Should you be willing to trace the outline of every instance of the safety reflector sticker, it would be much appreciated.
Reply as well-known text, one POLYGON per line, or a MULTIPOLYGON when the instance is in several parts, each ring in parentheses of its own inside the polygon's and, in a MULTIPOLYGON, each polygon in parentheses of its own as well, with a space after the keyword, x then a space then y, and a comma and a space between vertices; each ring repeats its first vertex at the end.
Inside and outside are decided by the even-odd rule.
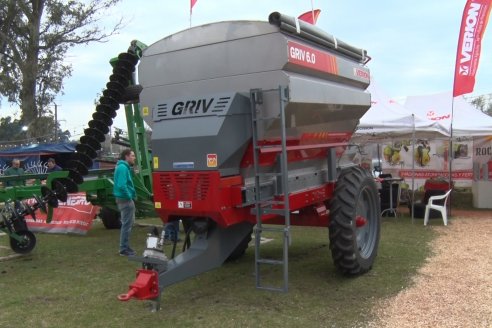
POLYGON ((157 209, 161 209, 161 202, 155 202, 154 206, 155 205, 154 207, 157 209))
POLYGON ((207 154, 207 167, 212 168, 214 168, 218 166, 218 159, 217 154, 207 154))
POLYGON ((192 207, 192 202, 190 201, 178 201, 178 208, 183 209, 191 209, 192 207))
POLYGON ((142 108, 142 116, 148 116, 149 114, 149 107, 146 106, 142 108))
POLYGON ((159 167, 159 162, 158 157, 153 157, 153 167, 154 169, 158 169, 159 167))

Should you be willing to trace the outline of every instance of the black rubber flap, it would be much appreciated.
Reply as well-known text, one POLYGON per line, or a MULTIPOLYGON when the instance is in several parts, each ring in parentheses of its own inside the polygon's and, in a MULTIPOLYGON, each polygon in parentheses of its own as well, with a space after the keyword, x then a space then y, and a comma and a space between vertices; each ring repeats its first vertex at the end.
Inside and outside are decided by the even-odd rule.
POLYGON ((109 127, 110 126, 113 124, 113 121, 111 117, 107 114, 103 112, 98 112, 96 111, 92 116, 94 120, 96 120, 100 121, 109 127))
POLYGON ((105 134, 109 133, 109 126, 103 122, 98 120, 93 120, 90 120, 88 124, 90 128, 93 128, 98 130, 105 134))
POLYGON ((83 176, 88 174, 88 167, 83 163, 77 160, 70 160, 67 165, 68 168, 76 171, 82 175, 83 176))
POLYGON ((58 200, 62 202, 66 202, 68 197, 68 195, 64 185, 57 179, 55 179, 52 183, 52 189, 55 193, 58 200))
POLYGON ((101 149, 101 143, 97 140, 94 138, 90 136, 85 135, 80 138, 80 140, 81 144, 85 144, 89 145, 92 149, 97 150, 101 149))
POLYGON ((75 148, 77 152, 86 154, 87 155, 91 158, 93 159, 97 157, 97 153, 93 148, 86 144, 77 144, 75 148))
POLYGON ((88 129, 84 129, 84 133, 86 136, 90 136, 100 142, 104 142, 105 140, 105 134, 101 131, 97 129, 93 128, 86 128, 88 129))

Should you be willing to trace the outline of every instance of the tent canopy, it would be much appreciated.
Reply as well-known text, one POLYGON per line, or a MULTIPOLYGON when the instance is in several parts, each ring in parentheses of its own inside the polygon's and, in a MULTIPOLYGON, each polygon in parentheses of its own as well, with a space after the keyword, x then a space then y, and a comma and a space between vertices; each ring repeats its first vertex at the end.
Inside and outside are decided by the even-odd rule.
POLYGON ((446 136, 447 132, 439 123, 428 119, 424 116, 414 113, 394 100, 390 98, 372 81, 368 89, 371 94, 371 107, 361 119, 358 127, 355 133, 355 140, 369 140, 384 139, 398 137, 410 137, 415 129, 415 133, 420 137, 425 137, 446 136))
POLYGON ((21 156, 38 155, 46 155, 62 153, 70 153, 75 152, 75 145, 78 143, 58 143, 54 144, 36 144, 8 149, 9 150, 0 151, 0 157, 12 157, 17 155, 21 156))
POLYGON ((64 163, 69 160, 71 153, 75 152, 75 147, 77 143, 59 143, 57 144, 36 144, 8 149, 9 150, 0 151, 0 175, 3 174, 3 170, 11 165, 11 161, 15 158, 20 160, 25 170, 31 173, 42 173, 40 170, 48 156, 56 158, 56 162, 63 167, 64 163))
MULTIPOLYGON (((492 117, 482 112, 469 103, 461 96, 454 98, 453 121, 453 136, 457 137, 464 136, 472 137, 473 136, 483 136, 492 135, 492 117)), ((445 92, 443 93, 419 96, 409 96, 405 102, 405 106, 417 114, 425 117, 432 121, 437 123, 450 134, 451 132, 451 115, 453 104, 452 92, 445 92)))

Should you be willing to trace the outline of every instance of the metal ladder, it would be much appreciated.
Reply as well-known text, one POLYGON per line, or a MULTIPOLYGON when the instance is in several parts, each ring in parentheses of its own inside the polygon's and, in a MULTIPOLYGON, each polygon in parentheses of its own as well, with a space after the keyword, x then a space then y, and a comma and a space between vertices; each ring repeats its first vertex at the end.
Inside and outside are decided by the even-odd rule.
POLYGON ((288 249, 291 241, 290 232, 290 213, 288 179, 286 130, 285 107, 289 100, 288 87, 279 86, 279 88, 270 90, 252 89, 250 93, 252 120, 253 150, 255 186, 255 206, 252 210, 256 216, 255 239, 255 266, 256 288, 273 291, 288 292, 288 249), (263 93, 267 92, 277 92, 279 97, 280 107, 281 131, 280 135, 281 139, 281 145, 272 146, 258 145, 258 131, 260 123, 275 118, 262 117, 260 110, 263 104, 263 93), (262 258, 260 250, 262 232, 268 232, 281 233, 283 245, 281 260, 277 260, 262 258), (262 285, 260 265, 282 265, 283 277, 283 283, 280 287, 262 285), (259 158, 260 152, 278 152, 277 161, 280 165, 280 171, 273 173, 264 173, 260 172, 259 158), (277 194, 283 193, 283 200, 275 200, 273 195, 266 197, 261 194, 261 187, 262 177, 272 177, 276 177, 277 183, 277 194), (284 217, 284 225, 277 227, 263 227, 262 216, 267 214, 272 214, 279 215, 284 217))

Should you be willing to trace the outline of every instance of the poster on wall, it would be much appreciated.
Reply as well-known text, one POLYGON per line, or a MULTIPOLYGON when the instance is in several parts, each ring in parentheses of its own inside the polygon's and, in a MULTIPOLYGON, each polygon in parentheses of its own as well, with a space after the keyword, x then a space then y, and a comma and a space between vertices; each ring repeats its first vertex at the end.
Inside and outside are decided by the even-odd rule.
POLYGON ((476 173, 475 171, 476 179, 480 180, 487 179, 492 180, 492 136, 485 137, 475 138, 473 144, 473 162, 475 165, 476 173), (488 177, 484 174, 488 170, 488 177))
POLYGON ((417 139, 414 146, 411 140, 396 141, 391 143, 385 144, 382 149, 383 165, 383 169, 412 169, 413 166, 417 170, 441 170, 444 164, 444 155, 445 151, 443 146, 424 139, 417 139))
POLYGON ((492 161, 492 136, 489 136, 485 137, 475 138, 473 144, 473 151, 474 163, 482 164, 486 164, 491 161, 492 161))
MULTIPOLYGON (((381 148, 381 156, 383 159, 383 171, 404 178, 406 183, 409 184, 413 176, 414 178, 414 189, 418 189, 424 185, 426 179, 435 178, 449 179, 449 151, 450 145, 449 140, 438 140, 416 139, 414 145, 412 140, 402 140, 385 143, 381 148)), ((462 138, 455 141, 452 146, 452 179, 455 180, 455 186, 462 187, 470 187, 473 175, 472 173, 473 159, 473 140, 470 138, 462 138)))

